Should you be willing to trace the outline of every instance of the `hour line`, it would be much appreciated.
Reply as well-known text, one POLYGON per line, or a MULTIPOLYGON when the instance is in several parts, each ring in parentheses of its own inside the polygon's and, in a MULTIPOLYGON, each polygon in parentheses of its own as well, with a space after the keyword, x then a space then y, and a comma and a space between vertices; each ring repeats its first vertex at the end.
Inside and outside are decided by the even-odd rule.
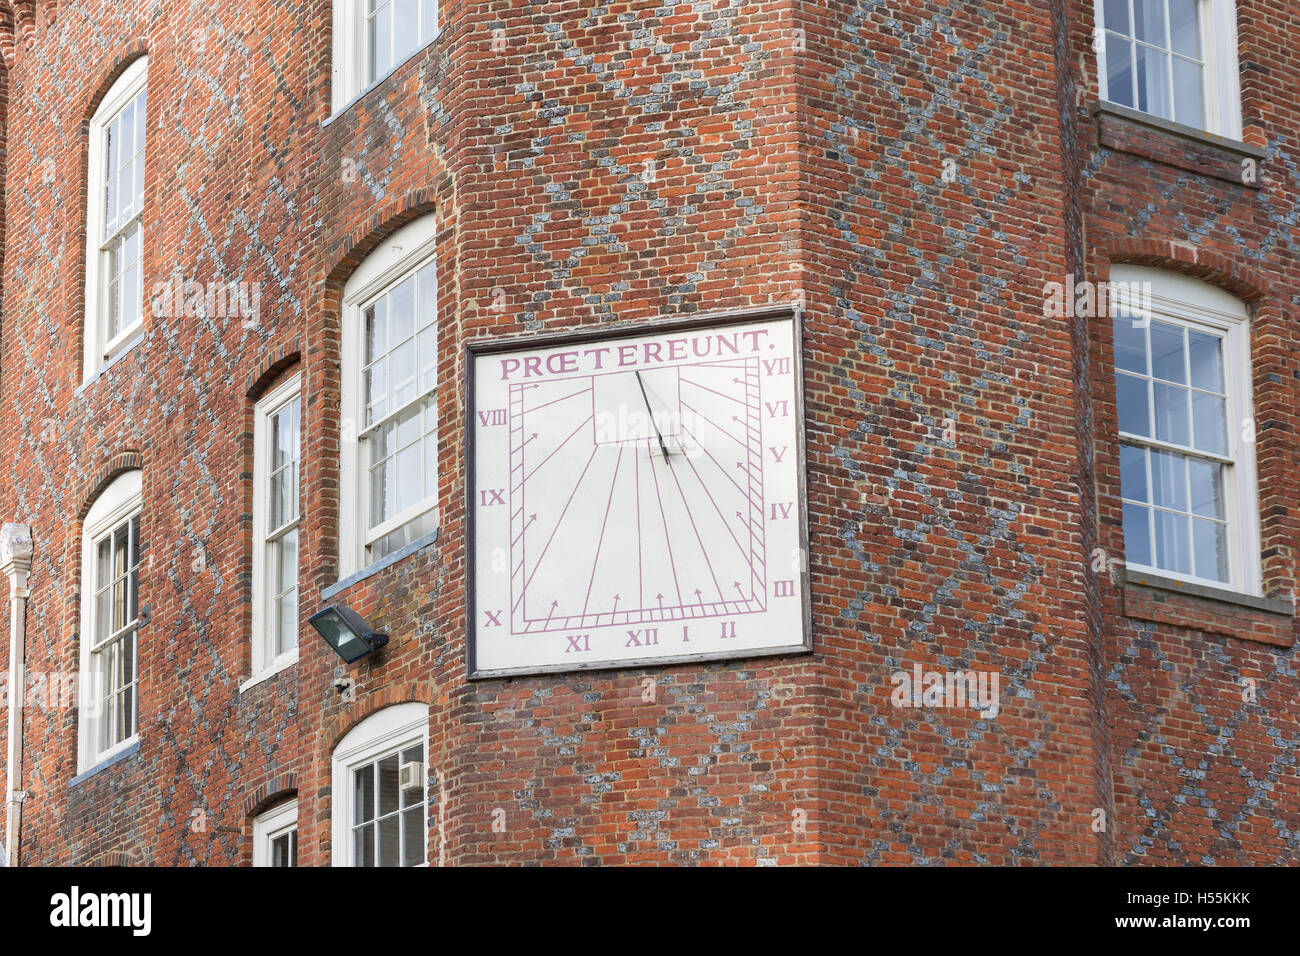
POLYGON ((532 572, 525 581, 521 593, 520 600, 522 600, 535 575, 540 567, 551 544, 587 472, 599 449, 594 447, 592 453, 581 474, 544 547, 532 572))
POLYGON ((682 604, 683 600, 675 566, 671 543, 671 535, 669 531, 656 471, 652 461, 650 467, 655 486, 656 495, 662 518, 670 564, 678 597, 678 603, 682 604))
POLYGON ((608 521, 624 449, 620 446, 619 454, 615 467, 605 513, 593 562, 593 568, 582 610, 582 617, 586 616, 592 589, 599 566, 599 558, 608 521))
POLYGON ((556 454, 588 423, 592 421, 594 416, 589 416, 571 433, 541 462, 530 472, 522 479, 526 482, 556 454))

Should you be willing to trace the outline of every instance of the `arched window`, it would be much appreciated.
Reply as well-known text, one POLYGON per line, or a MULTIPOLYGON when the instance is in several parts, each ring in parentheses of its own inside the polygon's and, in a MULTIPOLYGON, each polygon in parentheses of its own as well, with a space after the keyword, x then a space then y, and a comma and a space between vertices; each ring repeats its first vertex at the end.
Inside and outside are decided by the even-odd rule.
POLYGON ((380 710, 351 729, 336 746, 332 759, 333 831, 333 866, 407 866, 424 865, 427 853, 427 752, 428 706, 421 703, 404 703, 380 710))
POLYGON ((1198 280, 1152 268, 1116 265, 1111 272, 1112 287, 1127 284, 1130 307, 1114 310, 1115 371, 1126 564, 1129 568, 1251 594, 1260 593, 1259 521, 1252 434, 1252 405, 1248 321, 1245 305, 1222 290, 1198 280))
POLYGON ((142 323, 144 298, 142 253, 146 140, 146 106, 147 58, 141 57, 130 65, 108 91, 91 119, 89 143, 85 315, 84 377, 88 379, 134 341, 142 323))
POLYGON ((341 354, 340 574, 348 576, 430 535, 437 529, 437 373, 438 351, 437 279, 434 253, 435 219, 432 214, 407 225, 382 244, 355 271, 346 284, 342 303, 341 354))
POLYGON ((80 654, 81 668, 79 772, 132 745, 138 730, 137 660, 138 596, 140 555, 141 473, 137 470, 124 473, 103 490, 86 516, 82 537, 81 616, 80 654))

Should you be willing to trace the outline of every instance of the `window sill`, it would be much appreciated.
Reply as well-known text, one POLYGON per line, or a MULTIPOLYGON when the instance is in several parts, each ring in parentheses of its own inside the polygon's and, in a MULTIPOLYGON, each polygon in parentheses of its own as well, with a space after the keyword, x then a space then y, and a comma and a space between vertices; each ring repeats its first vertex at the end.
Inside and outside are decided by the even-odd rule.
POLYGON ((78 785, 100 772, 125 760, 137 754, 140 749, 140 739, 138 735, 124 742, 121 749, 105 757, 100 758, 99 761, 77 775, 69 781, 69 787, 78 785))
POLYGON ((109 370, 137 347, 143 341, 145 336, 143 326, 140 326, 133 337, 129 339, 94 372, 88 377, 74 393, 79 396, 94 383, 106 374, 109 370))
POLYGON ((327 127, 349 111, 356 104, 378 88, 383 85, 407 64, 423 55, 441 36, 442 31, 440 27, 428 42, 424 44, 398 63, 394 64, 390 71, 358 92, 332 112, 321 123, 321 127, 327 127))
POLYGON ((1101 146, 1198 174, 1220 179, 1250 189, 1258 189, 1262 178, 1257 167, 1267 154, 1261 148, 1116 104, 1101 101, 1093 104, 1091 111, 1096 121, 1101 146), (1256 165, 1249 175, 1245 175, 1247 160, 1256 165))
POLYGON ((1124 614, 1128 617, 1282 647, 1292 647, 1295 641, 1294 629, 1295 609, 1291 601, 1267 598, 1181 581, 1176 579, 1125 568, 1122 572, 1124 614))
POLYGON ((397 563, 413 554, 425 550, 437 542, 439 531, 436 529, 431 532, 364 568, 340 580, 335 584, 322 589, 320 595, 322 600, 330 599, 358 583, 397 563))
POLYGON ((252 677, 240 685, 239 691, 241 695, 257 685, 267 681, 284 671, 296 665, 299 659, 298 651, 296 647, 293 652, 284 656, 268 668, 252 677))

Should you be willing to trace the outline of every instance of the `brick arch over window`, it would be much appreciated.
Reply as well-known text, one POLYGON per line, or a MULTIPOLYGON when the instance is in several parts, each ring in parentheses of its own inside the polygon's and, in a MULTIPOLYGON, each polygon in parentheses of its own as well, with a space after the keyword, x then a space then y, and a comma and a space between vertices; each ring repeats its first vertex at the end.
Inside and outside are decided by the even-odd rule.
POLYGON ((80 121, 83 131, 87 130, 91 119, 114 84, 136 60, 148 53, 148 45, 146 39, 138 38, 125 46, 114 48, 110 56, 105 58, 94 75, 93 93, 84 105, 80 121))
POLYGON ((125 472, 143 469, 142 456, 138 451, 126 450, 115 454, 83 485, 79 497, 81 503, 77 515, 78 522, 84 521, 94 503, 111 482, 125 472))
POLYGON ((283 372, 300 362, 301 358, 301 345, 296 338, 264 357, 258 367, 247 377, 245 393, 248 400, 256 402, 273 385, 283 372))
POLYGON ((137 845, 129 848, 106 851, 94 860, 94 865, 105 867, 137 867, 146 865, 147 861, 144 849, 137 845))
POLYGON ((296 772, 290 771, 266 781, 246 794, 243 803, 245 816, 250 819, 271 806, 296 796, 298 787, 296 772))
POLYGON ((436 196, 450 192, 450 178, 444 175, 436 185, 408 193, 392 199, 376 208, 373 215, 344 239, 339 247, 332 251, 331 262, 327 274, 327 285, 332 291, 331 299, 335 303, 346 279, 366 257, 388 237, 412 221, 437 211, 436 196))
POLYGON ((1098 279, 1107 280, 1111 264, 1130 264, 1164 269, 1206 281, 1230 293, 1247 304, 1254 304, 1271 293, 1269 284, 1260 273, 1227 256, 1187 243, 1164 239, 1142 238, 1129 238, 1100 245, 1097 251, 1098 279))
POLYGON ((404 703, 420 703, 431 707, 436 695, 435 682, 430 678, 412 680, 389 685, 365 696, 365 710, 347 711, 336 714, 326 722, 320 737, 326 748, 326 753, 332 753, 346 734, 361 723, 387 707, 404 703))

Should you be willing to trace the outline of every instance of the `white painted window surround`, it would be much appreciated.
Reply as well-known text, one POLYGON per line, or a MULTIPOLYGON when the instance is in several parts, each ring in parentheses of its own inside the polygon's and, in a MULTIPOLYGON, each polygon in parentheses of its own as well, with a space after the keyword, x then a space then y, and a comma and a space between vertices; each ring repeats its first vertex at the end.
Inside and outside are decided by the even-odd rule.
POLYGON ((341 579, 354 574, 406 545, 424 537, 437 529, 437 367, 438 333, 436 263, 433 252, 438 220, 431 213, 406 225, 378 246, 356 269, 344 287, 341 321, 341 355, 339 561, 341 579))
POLYGON ((298 659, 298 530, 300 522, 301 438, 301 376, 296 373, 260 399, 254 409, 254 455, 252 615, 252 678, 269 675, 291 664, 298 659))
POLYGON ((413 702, 390 706, 372 714, 349 731, 338 743, 332 755, 332 865, 341 867, 386 865, 417 866, 427 863, 428 705, 413 702), (403 791, 398 785, 398 774, 403 763, 420 763, 419 787, 403 791))
POLYGON ((255 818, 253 822, 253 867, 297 867, 298 833, 298 807, 296 798, 275 805, 255 818))
POLYGON ((435 39, 439 32, 439 0, 333 0, 333 57, 331 111, 337 114, 362 93, 379 82, 412 56, 435 39))
POLYGON ((138 738, 137 658, 139 533, 142 487, 141 472, 132 470, 118 477, 98 496, 84 520, 82 539, 79 726, 78 743, 78 773, 130 747, 138 738))
POLYGON ((1114 317, 1116 394, 1119 428, 1126 564, 1131 569, 1256 596, 1261 594, 1259 511, 1255 462, 1249 322, 1246 306, 1227 292, 1196 279, 1148 267, 1117 265, 1110 270, 1112 283, 1151 283, 1151 306, 1114 317))
POLYGON ((130 64, 105 95, 90 121, 87 176, 87 238, 85 272, 85 317, 83 380, 89 380, 97 371, 133 341, 143 322, 145 297, 143 260, 144 224, 147 57, 141 57, 130 64))

